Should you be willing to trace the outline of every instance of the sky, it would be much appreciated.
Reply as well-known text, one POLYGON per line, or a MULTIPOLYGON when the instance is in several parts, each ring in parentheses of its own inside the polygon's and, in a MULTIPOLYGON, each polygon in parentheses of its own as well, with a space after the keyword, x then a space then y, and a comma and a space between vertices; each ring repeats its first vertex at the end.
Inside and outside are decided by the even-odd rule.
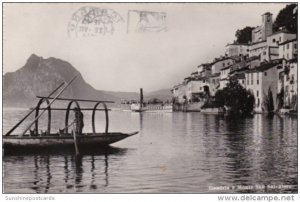
POLYGON ((87 3, 83 4, 77 3, 6 3, 3 7, 3 73, 16 71, 24 65, 29 56, 33 53, 44 58, 54 57, 67 61, 80 71, 84 79, 96 89, 111 91, 137 92, 142 87, 146 91, 155 91, 161 89, 170 89, 192 73, 197 70, 197 66, 203 63, 210 62, 216 57, 224 55, 226 44, 231 43, 235 40, 235 31, 246 26, 259 26, 261 22, 261 15, 266 12, 272 12, 274 21, 278 13, 287 4, 279 3, 167 3, 87 3), (80 33, 76 38, 73 31, 68 32, 69 26, 77 20, 71 20, 74 13, 78 16, 85 17, 85 13, 80 12, 82 8, 92 6, 99 10, 108 9, 113 30, 103 35, 91 36, 84 36, 80 33), (132 10, 158 12, 164 12, 166 16, 166 31, 156 32, 137 32, 133 29, 127 33, 128 13, 131 13, 129 22, 136 24, 132 10))

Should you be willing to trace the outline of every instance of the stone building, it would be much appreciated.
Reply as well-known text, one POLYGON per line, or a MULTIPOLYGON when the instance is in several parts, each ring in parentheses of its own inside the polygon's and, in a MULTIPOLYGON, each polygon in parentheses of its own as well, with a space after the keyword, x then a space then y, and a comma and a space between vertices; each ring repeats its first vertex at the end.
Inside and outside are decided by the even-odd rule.
POLYGON ((258 42, 265 41, 269 35, 270 36, 272 33, 272 14, 268 12, 262 15, 262 22, 261 26, 258 26, 252 30, 252 43, 256 43, 258 42))

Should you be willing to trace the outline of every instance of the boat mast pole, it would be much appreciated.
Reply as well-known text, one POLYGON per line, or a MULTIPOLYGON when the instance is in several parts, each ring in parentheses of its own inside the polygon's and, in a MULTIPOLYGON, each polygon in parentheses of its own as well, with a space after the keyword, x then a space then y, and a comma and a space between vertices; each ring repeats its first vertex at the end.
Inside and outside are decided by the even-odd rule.
MULTIPOLYGON (((21 120, 10 130, 5 134, 5 136, 9 136, 24 120, 32 114, 32 112, 33 112, 38 108, 36 107, 33 109, 21 120)), ((66 83, 64 82, 62 83, 55 89, 46 97, 45 97, 46 99, 50 97, 60 88, 66 83)))
POLYGON ((142 110, 143 106, 143 101, 144 103, 143 98, 143 88, 140 88, 140 110, 142 110))
MULTIPOLYGON (((71 79, 71 81, 69 81, 69 83, 57 94, 59 95, 55 95, 57 96, 53 98, 53 100, 44 108, 47 108, 52 105, 52 104, 64 91, 79 75, 78 73, 76 76, 71 79)), ((35 122, 37 120, 41 117, 46 110, 44 110, 39 114, 38 118, 37 116, 34 121, 25 129, 21 135, 22 136, 28 131, 35 122)))
POLYGON ((78 146, 76 135, 77 131, 76 132, 74 123, 72 123, 73 125, 73 136, 75 149, 76 155, 77 157, 79 155, 79 151, 78 146))

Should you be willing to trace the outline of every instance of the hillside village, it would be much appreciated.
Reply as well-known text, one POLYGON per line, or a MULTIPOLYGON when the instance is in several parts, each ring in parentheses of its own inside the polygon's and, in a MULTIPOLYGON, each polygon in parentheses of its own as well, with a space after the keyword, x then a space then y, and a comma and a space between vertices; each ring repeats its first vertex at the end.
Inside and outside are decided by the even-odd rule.
MULTIPOLYGON (((270 94, 274 108, 274 112, 287 113, 297 111, 297 34, 288 32, 283 26, 279 31, 273 32, 273 26, 272 13, 267 12, 262 15, 261 25, 252 30, 252 41, 248 43, 236 43, 226 44, 224 56, 215 59, 209 63, 200 64, 195 72, 193 72, 180 83, 172 88, 173 102, 177 110, 196 111, 201 111, 201 107, 207 102, 208 98, 214 98, 217 91, 225 88, 230 79, 236 79, 245 89, 250 90, 255 99, 254 110, 255 113, 262 113, 267 112, 266 102, 270 94)), ((297 6, 294 12, 296 12, 297 6)))

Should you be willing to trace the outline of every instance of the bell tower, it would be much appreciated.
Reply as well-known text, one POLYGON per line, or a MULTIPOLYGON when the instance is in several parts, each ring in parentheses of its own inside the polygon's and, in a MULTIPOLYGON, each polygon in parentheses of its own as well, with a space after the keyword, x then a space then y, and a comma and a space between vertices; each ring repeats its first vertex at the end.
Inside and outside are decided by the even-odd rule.
POLYGON ((272 34, 272 13, 268 12, 262 15, 262 25, 261 29, 262 33, 262 40, 266 40, 266 38, 272 34))

